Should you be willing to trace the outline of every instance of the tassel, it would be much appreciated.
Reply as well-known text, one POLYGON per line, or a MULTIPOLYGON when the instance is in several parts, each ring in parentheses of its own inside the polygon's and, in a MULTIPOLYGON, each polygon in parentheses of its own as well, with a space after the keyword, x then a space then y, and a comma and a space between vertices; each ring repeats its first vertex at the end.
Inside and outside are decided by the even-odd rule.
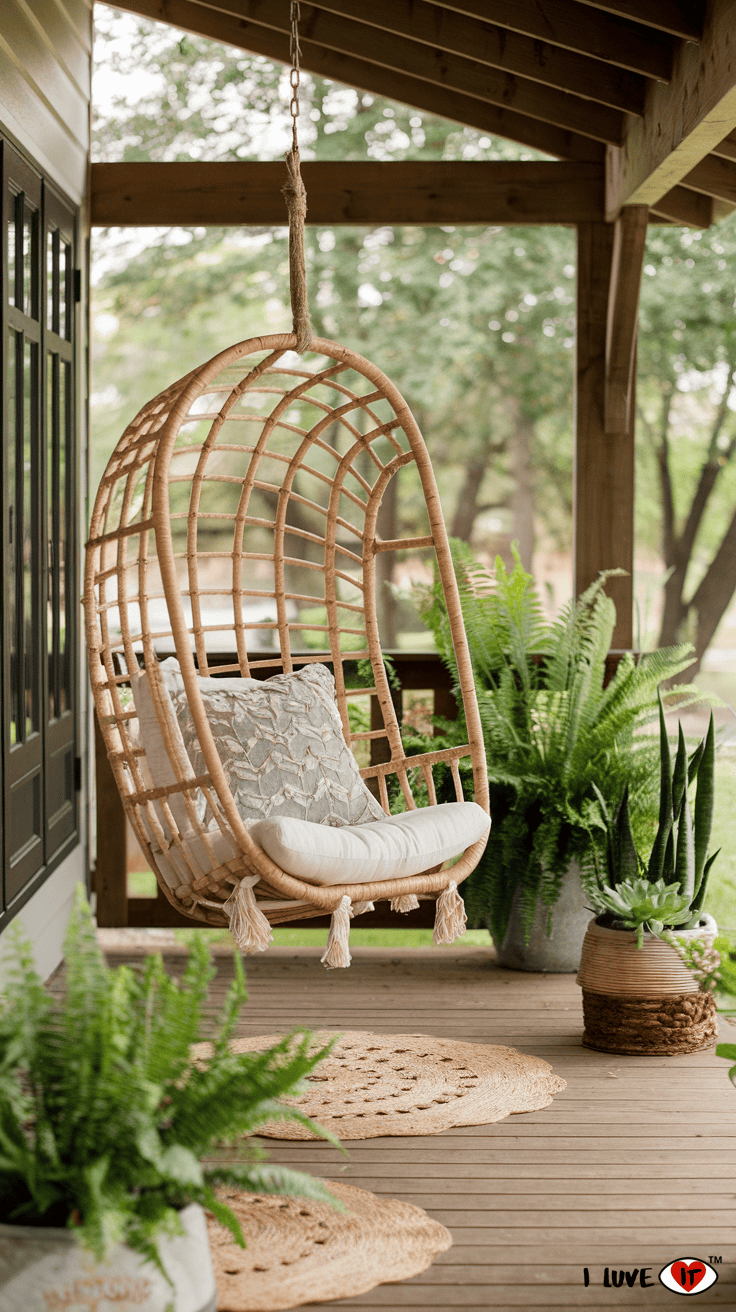
POLYGON ((351 899, 345 894, 332 914, 326 950, 320 962, 329 968, 345 968, 350 966, 351 962, 349 947, 349 936, 351 899))
POLYGON ((391 911, 405 914, 419 908, 419 901, 416 895, 412 894, 407 894, 391 900, 390 905, 391 911))
POLYGON ((229 914, 229 928, 238 948, 245 953, 252 953, 265 950, 273 940, 271 927, 266 917, 259 908, 253 890, 254 883, 258 882, 259 876, 250 876, 241 880, 223 906, 223 910, 229 914))
POLYGON ((466 931, 467 918, 462 897, 457 891, 457 883, 453 880, 437 899, 435 924, 433 934, 433 941, 434 945, 451 944, 466 931))
POLYGON ((375 910, 375 906, 372 901, 355 902, 351 904, 350 914, 351 918, 375 910))

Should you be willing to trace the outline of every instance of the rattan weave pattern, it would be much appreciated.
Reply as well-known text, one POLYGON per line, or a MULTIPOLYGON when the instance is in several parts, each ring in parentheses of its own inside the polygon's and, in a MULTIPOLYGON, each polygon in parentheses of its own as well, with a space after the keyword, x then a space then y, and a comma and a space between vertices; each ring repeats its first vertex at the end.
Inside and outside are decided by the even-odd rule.
MULTIPOLYGON (((87 550, 84 595, 91 681, 98 719, 128 817, 165 895, 178 910, 214 926, 229 923, 223 905, 243 879, 257 877, 256 896, 283 902, 278 920, 304 916, 304 901, 321 912, 336 910, 351 885, 314 886, 281 871, 251 839, 230 793, 199 690, 196 674, 209 675, 213 643, 237 651, 237 662, 219 672, 290 671, 315 659, 332 663, 345 739, 352 746, 379 733, 388 743, 390 761, 362 769, 363 778, 375 779, 381 803, 388 810, 387 778, 394 774, 409 808, 413 808, 415 779, 427 787, 431 804, 436 803, 433 766, 449 764, 460 800, 459 757, 471 756, 476 801, 487 810, 488 798, 482 735, 460 605, 435 478, 422 436, 402 396, 380 369, 341 345, 315 338, 305 356, 297 355, 293 333, 240 342, 172 385, 146 405, 128 427, 110 458, 95 501, 87 550), (406 758, 383 661, 377 616, 378 562, 385 551, 420 552, 425 563, 436 562, 445 593, 468 731, 468 746, 406 758), (161 699, 157 653, 175 648, 207 774, 195 779, 172 740, 161 699), (127 686, 142 657, 176 783, 152 787, 127 686), (385 488, 394 477, 413 479, 425 498, 427 531, 412 539, 382 540, 377 525, 385 488), (373 686, 385 722, 382 731, 351 732, 344 664, 363 658, 370 662, 373 686), (202 790, 218 829, 234 846, 237 856, 221 865, 196 813, 202 790), (169 805, 173 796, 183 797, 192 832, 211 856, 211 869, 199 867, 169 805), (254 661, 255 636, 268 631, 279 657, 254 661), (175 849, 177 860, 157 867, 155 853, 175 849)), ((363 901, 413 894, 438 894, 473 871, 486 841, 471 846, 452 869, 360 886, 363 901)))
MULTIPOLYGON (((307 1079, 310 1090, 292 1101, 298 1108, 342 1139, 353 1140, 378 1137, 437 1134, 456 1126, 491 1124, 511 1114, 544 1109, 565 1086, 546 1061, 503 1046, 470 1043, 421 1035, 387 1035, 349 1031, 339 1038, 332 1052, 307 1079)), ((278 1122, 259 1130, 259 1134, 282 1139, 312 1139, 312 1133, 298 1122, 278 1122)), ((278 1041, 274 1035, 234 1040, 234 1051, 261 1051, 278 1041)), ((321 1044, 335 1034, 324 1030, 313 1037, 321 1044)), ((198 1045, 194 1055, 204 1054, 206 1045, 198 1045)))
POLYGON ((356 1296, 382 1283, 407 1279, 426 1269, 437 1255, 451 1247, 452 1239, 449 1231, 420 1208, 402 1201, 383 1198, 344 1183, 325 1182, 347 1211, 340 1213, 326 1204, 299 1198, 252 1194, 228 1188, 218 1192, 238 1216, 247 1242, 245 1251, 234 1243, 231 1234, 210 1215, 208 1225, 218 1293, 218 1312, 278 1312, 307 1303, 356 1296))

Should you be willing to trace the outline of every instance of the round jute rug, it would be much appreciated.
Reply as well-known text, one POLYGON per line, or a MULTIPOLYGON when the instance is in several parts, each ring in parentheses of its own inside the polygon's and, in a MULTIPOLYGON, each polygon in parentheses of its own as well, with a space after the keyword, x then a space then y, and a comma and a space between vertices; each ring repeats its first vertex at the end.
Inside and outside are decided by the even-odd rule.
MULTIPOLYGON (((511 1114, 543 1109, 550 1104, 554 1095, 566 1087, 566 1082, 555 1074, 547 1062, 502 1046, 474 1044, 420 1035, 381 1035, 368 1032, 344 1032, 331 1053, 307 1079, 309 1091, 290 1101, 310 1117, 346 1141, 383 1136, 409 1136, 439 1133, 453 1127, 493 1123, 511 1114)), ((258 1130, 258 1134, 283 1139, 313 1139, 314 1135, 299 1123, 279 1121, 258 1130)), ((258 1051, 273 1046, 281 1035, 233 1040, 234 1051, 258 1051)), ((314 1038, 320 1044, 333 1037, 334 1031, 317 1031, 314 1038)))
POLYGON ((240 1221, 248 1247, 244 1250, 236 1245, 229 1231, 208 1214, 208 1227, 218 1294, 218 1312, 277 1312, 307 1303, 357 1296, 382 1283, 406 1279, 426 1269, 437 1255, 450 1247, 453 1240, 448 1230, 416 1205, 382 1197, 343 1183, 325 1182, 347 1211, 338 1213, 328 1205, 308 1199, 252 1194, 233 1188, 218 1188, 218 1195, 230 1205, 240 1221))

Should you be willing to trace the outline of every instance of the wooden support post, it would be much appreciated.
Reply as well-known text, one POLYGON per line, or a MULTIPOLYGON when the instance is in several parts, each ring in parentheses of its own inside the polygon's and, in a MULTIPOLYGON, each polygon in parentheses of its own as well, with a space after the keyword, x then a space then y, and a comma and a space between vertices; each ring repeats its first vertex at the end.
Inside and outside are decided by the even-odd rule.
POLYGON ((101 927, 123 927, 128 925, 127 873, 126 866, 126 820, 117 785, 109 761, 97 719, 95 714, 97 853, 94 879, 97 924, 101 927))
MULTIPOLYGON (((611 351, 609 341, 617 340, 616 359, 625 348, 625 332, 609 314, 614 267, 615 225, 595 222, 578 225, 578 310, 576 364, 576 439, 574 465, 574 547, 575 595, 580 595, 604 570, 625 569, 626 575, 609 580, 606 590, 616 604, 617 620, 612 647, 631 648, 633 637, 634 422, 629 422, 624 431, 608 432, 606 421, 607 360, 611 351)), ((618 304, 630 306, 631 297, 622 293, 618 304)), ((633 409, 633 378, 629 391, 629 414, 633 409)), ((638 217, 633 226, 638 231, 638 217)))
POLYGON ((610 435, 625 434, 629 431, 635 384, 634 368, 635 362, 641 276, 648 221, 648 206, 633 206, 623 209, 614 226, 614 234, 607 325, 605 398, 605 432, 610 435))

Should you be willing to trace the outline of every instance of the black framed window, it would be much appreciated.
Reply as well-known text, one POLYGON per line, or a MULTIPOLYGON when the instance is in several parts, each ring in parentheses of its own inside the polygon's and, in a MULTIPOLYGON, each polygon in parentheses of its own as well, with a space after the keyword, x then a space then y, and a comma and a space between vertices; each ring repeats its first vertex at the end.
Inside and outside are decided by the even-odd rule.
POLYGON ((78 830, 76 673, 78 642, 76 559, 77 463, 75 385, 76 212, 28 161, 3 141, 2 341, 3 351, 2 571, 3 581, 2 653, 0 668, 2 729, 3 875, 1 916, 40 883, 76 842, 78 830))

